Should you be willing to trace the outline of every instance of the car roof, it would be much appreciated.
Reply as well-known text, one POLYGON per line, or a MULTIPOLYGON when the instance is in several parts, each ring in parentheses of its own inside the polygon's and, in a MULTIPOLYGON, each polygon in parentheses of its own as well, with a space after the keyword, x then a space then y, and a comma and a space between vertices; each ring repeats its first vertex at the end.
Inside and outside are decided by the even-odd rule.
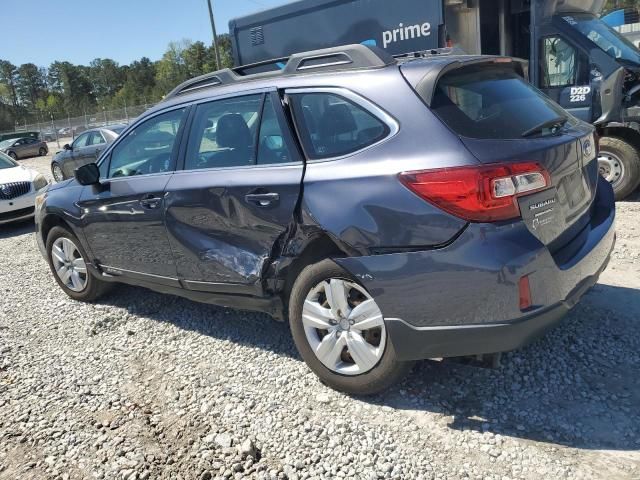
POLYGON ((229 69, 224 69, 194 78, 182 83, 166 96, 164 100, 143 115, 144 117, 172 107, 196 102, 200 100, 273 87, 282 88, 290 88, 298 86, 310 86, 312 82, 318 83, 318 77, 331 78, 335 79, 335 75, 347 76, 368 71, 382 71, 401 68, 409 73, 421 71, 421 78, 431 71, 434 78, 438 78, 437 73, 458 66, 492 61, 511 62, 517 60, 507 57, 472 55, 463 55, 456 49, 435 49, 393 57, 379 48, 365 45, 348 45, 295 54, 290 57, 229 69), (277 63, 281 66, 286 62, 285 66, 279 70, 249 74, 244 74, 251 69, 277 63))

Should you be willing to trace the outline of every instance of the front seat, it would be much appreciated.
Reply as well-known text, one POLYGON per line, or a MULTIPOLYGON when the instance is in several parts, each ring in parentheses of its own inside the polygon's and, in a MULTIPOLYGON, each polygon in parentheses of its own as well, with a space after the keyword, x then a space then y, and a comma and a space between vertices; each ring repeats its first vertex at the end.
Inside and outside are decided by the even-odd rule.
POLYGON ((239 114, 226 114, 219 118, 217 125, 216 136, 218 147, 230 149, 221 153, 216 160, 216 164, 221 167, 234 166, 245 166, 253 163, 253 158, 252 151, 253 147, 252 135, 243 117, 239 114))

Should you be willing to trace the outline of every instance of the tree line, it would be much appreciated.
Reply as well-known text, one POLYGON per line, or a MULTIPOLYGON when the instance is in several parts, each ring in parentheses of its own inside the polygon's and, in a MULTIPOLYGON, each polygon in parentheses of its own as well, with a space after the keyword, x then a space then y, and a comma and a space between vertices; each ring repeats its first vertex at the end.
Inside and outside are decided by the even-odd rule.
MULTIPOLYGON (((48 121, 52 114, 55 118, 80 116, 103 109, 108 110, 157 102, 172 89, 184 80, 213 71, 216 67, 214 48, 199 41, 182 40, 178 42, 171 42, 160 60, 154 61, 144 57, 127 65, 119 65, 116 61, 106 58, 96 58, 87 65, 75 65, 66 61, 56 61, 47 67, 38 66, 32 63, 27 63, 17 66, 8 61, 0 59, 0 131, 14 128, 16 124, 35 123, 41 120, 48 121)), ((217 38, 222 68, 232 66, 231 43, 229 35, 222 35, 217 38)))

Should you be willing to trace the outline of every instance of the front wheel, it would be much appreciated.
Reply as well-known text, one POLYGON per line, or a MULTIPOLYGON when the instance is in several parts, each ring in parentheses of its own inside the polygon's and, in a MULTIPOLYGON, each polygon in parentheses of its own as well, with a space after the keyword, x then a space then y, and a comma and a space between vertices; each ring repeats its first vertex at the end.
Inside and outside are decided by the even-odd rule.
POLYGON ((61 182, 65 180, 65 177, 63 172, 62 169, 58 163, 53 163, 52 166, 52 174, 56 182, 61 182))
POLYGON ((17 156, 15 152, 12 151, 7 154, 14 160, 17 160, 17 156))
POLYGON ((111 285, 95 277, 89 272, 87 264, 87 256, 80 244, 79 240, 69 231, 61 227, 54 227, 47 236, 46 249, 48 262, 57 283, 67 295, 76 300, 87 302, 91 302, 97 299, 107 291, 111 285))
POLYGON ((632 193, 640 183, 640 157, 636 149, 630 144, 624 140, 616 137, 604 137, 600 139, 600 151, 598 159, 598 165, 600 174, 611 184, 614 190, 616 200, 622 200, 632 193))
POLYGON ((307 364, 322 381, 332 388, 351 394, 368 395, 382 391, 404 378, 411 369, 413 362, 398 361, 393 345, 389 340, 382 313, 374 298, 346 272, 331 260, 326 260, 305 268, 295 282, 291 292, 289 306, 289 321, 294 341, 300 354, 307 364))
POLYGON ((43 156, 47 155, 47 150, 43 147, 42 146, 39 150, 39 156, 43 156))

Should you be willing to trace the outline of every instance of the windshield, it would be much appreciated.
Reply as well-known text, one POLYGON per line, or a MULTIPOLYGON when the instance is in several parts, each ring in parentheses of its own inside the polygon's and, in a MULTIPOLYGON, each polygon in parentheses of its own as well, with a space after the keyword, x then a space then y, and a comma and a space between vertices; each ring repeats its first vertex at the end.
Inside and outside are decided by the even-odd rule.
POLYGON ((9 139, 11 140, 7 140, 0 142, 0 148, 5 148, 11 146, 15 141, 15 139, 9 139))
POLYGON ((18 165, 17 163, 13 161, 10 157, 0 152, 0 170, 10 168, 17 167, 18 165))
POLYGON ((122 131, 127 127, 124 126, 120 127, 110 128, 110 132, 111 131, 117 135, 119 135, 123 132, 122 131))
POLYGON ((529 84, 512 69, 499 66, 488 66, 485 64, 458 69, 445 75, 439 80, 433 100, 432 109, 440 119, 460 136, 479 139, 518 139, 525 136, 555 134, 560 126, 570 119, 569 115, 558 106, 529 84))
POLYGON ((573 14, 562 16, 562 19, 585 36, 612 58, 636 64, 640 64, 640 51, 630 42, 612 28, 599 19, 589 14, 573 14))

